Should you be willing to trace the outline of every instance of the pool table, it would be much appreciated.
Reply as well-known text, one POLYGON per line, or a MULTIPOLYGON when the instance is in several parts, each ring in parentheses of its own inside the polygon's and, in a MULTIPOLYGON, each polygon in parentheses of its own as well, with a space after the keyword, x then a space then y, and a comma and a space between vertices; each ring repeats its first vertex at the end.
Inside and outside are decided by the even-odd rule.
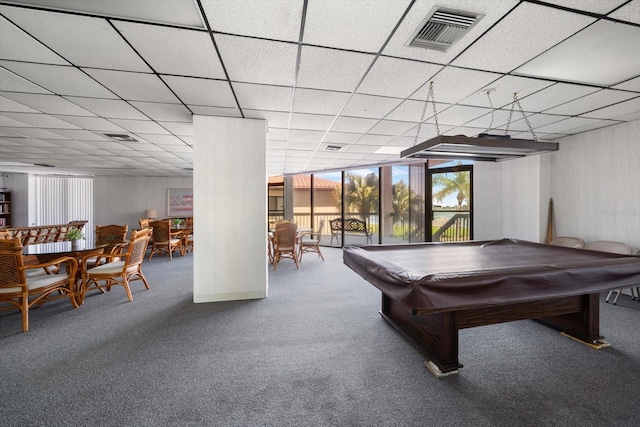
POLYGON ((526 319, 534 319, 594 347, 607 345, 599 331, 599 292, 627 287, 640 283, 640 257, 553 246, 512 239, 491 241, 365 246, 348 246, 343 249, 343 262, 382 292, 381 316, 421 349, 429 358, 425 363, 437 377, 457 373, 462 366, 458 360, 458 329, 526 319))

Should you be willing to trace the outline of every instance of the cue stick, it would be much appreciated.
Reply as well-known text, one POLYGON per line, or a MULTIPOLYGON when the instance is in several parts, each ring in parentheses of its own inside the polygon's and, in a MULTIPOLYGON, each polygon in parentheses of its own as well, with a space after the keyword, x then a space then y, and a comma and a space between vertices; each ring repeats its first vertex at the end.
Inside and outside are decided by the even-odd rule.
POLYGON ((553 238, 553 200, 554 199, 550 198, 549 205, 548 221, 547 232, 547 238, 546 243, 549 245, 553 238))

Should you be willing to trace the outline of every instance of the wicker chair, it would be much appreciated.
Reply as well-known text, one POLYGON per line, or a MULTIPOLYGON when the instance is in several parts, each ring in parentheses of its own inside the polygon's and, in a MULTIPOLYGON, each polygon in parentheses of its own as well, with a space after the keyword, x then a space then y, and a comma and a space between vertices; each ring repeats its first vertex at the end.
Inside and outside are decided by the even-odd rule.
POLYGON ((277 265, 281 258, 289 258, 293 259, 297 268, 299 268, 298 259, 298 252, 297 243, 298 239, 297 234, 297 224, 289 222, 284 222, 276 225, 273 241, 273 257, 274 271, 277 270, 277 265))
POLYGON ((0 303, 7 303, 11 306, 1 309, 18 308, 22 313, 22 331, 29 331, 29 309, 35 305, 39 306, 48 301, 68 297, 73 307, 78 307, 74 288, 78 263, 74 257, 62 257, 46 263, 25 265, 22 252, 23 247, 19 238, 0 240, 0 303), (35 269, 40 272, 52 267, 65 272, 57 274, 42 274, 31 276, 27 271, 35 269))
POLYGON ((151 226, 149 225, 152 220, 147 218, 142 218, 140 219, 139 220, 139 224, 141 229, 148 228, 151 226))
POLYGON ((152 249, 149 258, 149 262, 155 253, 163 255, 168 253, 171 261, 173 252, 177 250, 182 254, 184 254, 183 247, 182 231, 174 232, 171 231, 171 224, 169 220, 164 220, 160 221, 154 221, 149 224, 153 231, 152 238, 152 249))
POLYGON ((186 225, 187 229, 183 233, 183 246, 184 252, 192 252, 194 247, 193 228, 193 217, 189 218, 186 218, 186 225))
POLYGON ((123 253, 108 254, 103 256, 107 261, 106 263, 92 268, 87 268, 87 261, 91 256, 83 258, 81 266, 82 268, 82 286, 79 301, 83 303, 86 292, 94 288, 103 293, 114 285, 120 285, 124 287, 129 301, 133 300, 129 284, 132 280, 142 280, 146 288, 149 289, 149 285, 141 269, 142 264, 152 230, 150 228, 137 231, 133 229, 128 245, 121 250, 128 250, 123 253), (113 261, 111 260, 123 258, 125 260, 113 261), (101 286, 100 282, 104 282, 101 286))
POLYGON ((316 234, 318 238, 314 238, 306 234, 301 237, 299 244, 299 254, 300 262, 302 259, 302 254, 309 252, 314 252, 318 254, 324 262, 324 259, 319 246, 321 239, 325 223, 324 219, 319 222, 319 229, 316 234))
MULTIPOLYGON (((103 252, 105 254, 111 254, 120 250, 118 249, 126 243, 126 237, 128 230, 128 224, 123 225, 109 225, 103 226, 97 225, 95 230, 96 242, 96 246, 105 245, 103 252)), ((105 262, 105 258, 101 256, 90 258, 87 259, 87 264, 89 268, 94 267, 105 262)), ((120 261, 116 258, 110 261, 120 261)))

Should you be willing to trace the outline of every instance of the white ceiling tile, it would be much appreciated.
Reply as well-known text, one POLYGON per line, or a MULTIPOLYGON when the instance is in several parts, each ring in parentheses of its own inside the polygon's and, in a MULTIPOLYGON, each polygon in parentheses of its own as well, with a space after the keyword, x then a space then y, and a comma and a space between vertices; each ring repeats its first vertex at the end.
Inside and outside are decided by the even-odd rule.
MULTIPOLYGON (((387 115, 386 119, 404 121, 416 123, 420 122, 422 119, 426 120, 430 118, 434 115, 433 110, 433 103, 430 99, 425 108, 425 101, 407 100, 403 102, 396 108, 387 115)), ((449 107, 452 104, 447 104, 436 102, 435 107, 437 111, 442 111, 449 107)))
POLYGON ((355 143, 358 139, 362 137, 362 133, 335 132, 328 132, 324 140, 325 143, 345 143, 350 144, 355 143))
POLYGON ((267 140, 282 140, 286 141, 288 137, 288 130, 286 129, 282 129, 271 127, 269 127, 267 131, 267 140))
POLYGON ((297 83, 298 87, 317 89, 326 89, 350 92, 354 91, 374 58, 374 55, 308 46, 303 46, 302 51, 297 83))
POLYGON ((476 136, 485 131, 486 130, 482 128, 463 126, 459 126, 454 128, 452 128, 442 133, 445 135, 459 135, 472 136, 476 136))
POLYGON ((212 41, 208 33, 200 31, 123 22, 115 22, 114 24, 137 51, 157 73, 220 79, 225 79, 224 71, 217 55, 212 41))
POLYGON ((45 89, 6 69, 0 67, 0 91, 15 92, 39 93, 46 94, 51 93, 45 89))
POLYGON ((519 99, 521 105, 524 111, 543 111, 561 104, 568 102, 599 90, 600 89, 594 87, 582 86, 564 83, 557 83, 533 94, 519 99))
POLYGON ((81 106, 99 116, 107 118, 118 118, 143 120, 148 119, 146 116, 126 102, 121 100, 120 100, 74 97, 65 97, 70 101, 81 106))
POLYGON ((33 113, 37 113, 37 111, 31 108, 19 103, 12 100, 4 97, 0 97, 0 111, 17 112, 33 113))
POLYGON ((640 4, 637 0, 629 3, 612 13, 608 15, 609 17, 637 24, 640 24, 640 4))
POLYGON ((586 112, 605 106, 611 105, 638 96, 638 94, 627 92, 605 89, 585 96, 553 108, 544 111, 545 113, 567 115, 580 115, 586 112))
POLYGON ((296 89, 293 108, 293 112, 320 114, 338 114, 350 97, 350 93, 328 91, 305 89, 296 89))
POLYGON ((369 133, 373 134, 384 135, 391 135, 395 136, 400 135, 404 133, 415 126, 415 123, 400 121, 382 120, 369 130, 369 133))
POLYGON ((75 65, 80 66, 124 70, 150 72, 149 68, 109 24, 105 19, 45 11, 8 8, 2 10, 6 15, 36 38, 41 40, 47 46, 75 65), (54 19, 55 25, 51 24, 54 19))
POLYGON ((110 121, 103 118, 97 117, 69 116, 57 115, 53 116, 70 123, 81 128, 92 131, 111 132, 120 132, 124 131, 124 129, 110 121))
MULTIPOLYGON (((0 17, 0 40, 2 40, 2 48, 0 51, 0 58, 4 59, 31 62, 38 62, 54 64, 68 64, 68 62, 26 33, 1 16, 0 17)), ((28 15, 30 11, 20 8, 15 8, 4 6, 0 6, 0 12, 8 14, 10 13, 28 15)))
POLYGON ((336 120, 331 129, 332 131, 337 132, 346 132, 365 133, 370 129, 377 124, 378 120, 376 119, 353 117, 340 116, 336 120))
POLYGON ((331 115, 321 115, 307 114, 293 113, 291 116, 291 128, 294 129, 319 130, 324 132, 329 128, 333 121, 335 116, 331 115))
POLYGON ((616 116, 616 120, 627 121, 631 121, 640 120, 640 111, 638 112, 629 114, 625 114, 620 116, 616 116))
POLYGON ((88 141, 108 141, 108 138, 97 133, 81 129, 52 129, 51 132, 52 132, 70 139, 88 141))
POLYGON ((232 108, 236 107, 236 102, 228 82, 224 81, 196 78, 169 76, 162 76, 162 78, 185 105, 186 104, 219 107, 232 108))
POLYGON ((322 139, 325 133, 324 131, 304 130, 291 129, 289 132, 289 141, 291 142, 295 141, 296 142, 318 142, 322 141, 322 139))
POLYGON ((66 129, 78 129, 78 127, 67 122, 46 114, 15 113, 5 112, 2 116, 33 126, 41 128, 66 129))
POLYGON ((136 133, 136 135, 145 141, 155 144, 160 145, 171 145, 186 146, 186 144, 177 137, 173 135, 146 134, 140 133, 136 133))
MULTIPOLYGON (((438 113, 438 122, 447 125, 458 126, 491 112, 491 109, 454 105, 438 113)), ((434 122, 435 118, 434 118, 429 121, 434 122)))
POLYGON ((253 39, 217 34, 215 38, 229 77, 232 81, 289 86, 294 86, 297 51, 297 45, 293 44, 265 40, 253 39), (248 62, 247 58, 252 58, 248 62))
POLYGON ((302 16, 303 2, 296 0, 282 0, 266 3, 259 0, 229 1, 219 0, 202 0, 202 5, 211 27, 213 31, 222 32, 287 41, 298 41, 302 16))
POLYGON ((319 2, 310 2, 307 9, 307 15, 305 24, 304 41, 306 43, 366 52, 378 52, 404 12, 411 2, 407 0, 387 2, 382 6, 378 0, 362 0, 355 2, 348 2, 337 0, 324 0, 319 2), (384 13, 380 13, 380 8, 384 8, 384 13), (330 27, 333 31, 326 31, 330 27))
MULTIPOLYGON (((556 122, 566 120, 568 117, 564 116, 545 114, 534 114, 526 117, 534 131, 539 128, 552 124, 556 122)), ((521 126, 524 121, 526 125, 526 123, 524 119, 519 116, 517 121, 514 117, 514 122, 521 126)), ((545 132, 554 133, 555 131, 540 131, 545 132)))
MULTIPOLYGON (((20 135, 24 137, 31 138, 46 139, 66 139, 63 136, 55 134, 50 131, 34 127, 10 127, 2 128, 16 135, 20 135)), ((1 115, 0 117, 0 123, 4 124, 1 115)))
POLYGON ((355 117, 360 117, 380 119, 384 117, 394 108, 399 105, 402 99, 375 96, 358 94, 355 94, 349 101, 342 112, 343 115, 355 117))
POLYGON ((612 87, 616 89, 617 89, 633 91, 638 92, 640 92, 640 76, 635 78, 627 81, 614 86, 612 87))
POLYGON ((288 149, 291 150, 296 150, 313 151, 317 148, 318 144, 318 142, 307 141, 289 140, 288 149))
POLYGON ((442 66, 401 59, 385 57, 380 57, 373 66, 358 89, 358 93, 389 96, 400 98, 405 98, 410 96, 426 82, 430 80, 436 73, 442 69, 442 66))
POLYGON ((186 155, 189 153, 193 153, 193 148, 184 144, 184 143, 180 142, 180 144, 176 144, 166 145, 158 144, 160 147, 171 153, 178 153, 183 158, 188 157, 190 157, 186 155))
POLYGON ((615 105, 592 111, 583 116, 587 117, 605 119, 610 119, 619 118, 633 113, 640 112, 640 97, 635 98, 615 105))
POLYGON ((347 148, 346 152, 353 153, 370 154, 376 151, 379 147, 378 145, 372 145, 356 144, 347 148))
POLYGON ((133 106, 141 111, 150 118, 156 121, 177 121, 192 122, 192 116, 189 110, 182 105, 174 104, 167 104, 144 102, 130 102, 133 106))
POLYGON ((447 67, 438 74, 415 93, 411 98, 426 101, 429 90, 431 80, 433 83, 433 88, 434 98, 436 102, 449 103, 453 104, 463 101, 469 94, 477 91, 501 77, 497 74, 451 67, 447 67))
MULTIPOLYGON (((504 133, 502 132, 496 132, 494 131, 499 129, 502 131, 506 129, 506 125, 509 124, 509 131, 524 131, 528 129, 525 121, 520 119, 524 118, 522 114, 517 108, 513 111, 504 109, 500 110, 493 110, 482 116, 464 123, 465 126, 483 128, 489 131, 493 128, 494 133, 504 133), (511 123, 509 123, 509 119, 511 119, 511 123)), ((525 113, 526 117, 531 115, 534 113, 525 113)))
POLYGON ((495 81, 490 83, 480 90, 465 98, 462 102, 463 104, 487 107, 500 108, 510 108, 513 102, 514 93, 517 93, 518 98, 520 99, 540 90, 553 84, 553 82, 539 79, 506 75, 495 81), (491 89, 490 100, 487 96, 486 91, 491 89))
POLYGON ((117 98, 114 94, 78 69, 73 67, 67 66, 28 63, 4 61, 0 61, 0 65, 38 85, 58 95, 75 95, 91 97, 108 98, 117 98))
MULTIPOLYGON (((439 127, 439 132, 434 124, 424 123, 420 126, 420 130, 418 135, 417 142, 437 136, 438 134, 442 134, 453 127, 444 125, 439 127)), ((410 131, 405 132, 404 136, 416 139, 415 138, 418 130, 417 124, 414 128, 409 130, 410 131)))
POLYGON ((245 109, 287 111, 291 109, 292 88, 288 87, 275 86, 251 84, 237 83, 233 83, 233 87, 239 102, 241 108, 245 109))
POLYGON ((605 14, 617 8, 628 0, 609 0, 605 1, 599 0, 547 0, 548 3, 562 6, 573 9, 586 11, 601 14, 605 14))
MULTIPOLYGON (((241 117, 240 111, 236 108, 213 107, 205 106, 200 106, 188 105, 189 109, 193 112, 194 115, 217 116, 230 117, 241 117)), ((178 121, 185 121, 187 120, 181 119, 178 121)))
POLYGON ((144 101, 153 102, 176 103, 180 102, 171 92, 157 75, 151 74, 104 70, 90 69, 82 69, 88 74, 122 98, 129 101, 144 101))
POLYGON ((84 116, 93 116, 94 114, 87 110, 78 106, 64 98, 58 96, 52 95, 20 93, 3 93, 4 96, 22 104, 26 105, 36 110, 46 113, 71 115, 84 116))
POLYGON ((415 3, 384 50, 384 54, 393 56, 423 60, 443 64, 447 64, 466 48, 478 37, 513 7, 517 4, 517 0, 484 0, 480 1, 474 0, 447 0, 446 3, 432 0, 426 0, 415 3), (411 38, 435 6, 444 6, 451 9, 485 15, 464 37, 444 52, 407 46, 411 38))
POLYGON ((536 127, 536 130, 546 133, 567 133, 572 129, 580 127, 594 124, 600 122, 600 120, 581 117, 572 117, 544 126, 536 127))
POLYGON ((267 121, 267 126, 270 127, 285 128, 288 126, 290 113, 271 111, 257 110, 243 109, 244 114, 246 118, 252 118, 263 119, 267 121))
POLYGON ((501 72, 509 72, 593 22, 594 18, 536 4, 521 2, 516 9, 493 27, 489 32, 485 34, 456 59, 452 61, 454 65, 501 72))
POLYGON ((613 120, 600 120, 595 122, 574 128, 567 131, 563 131, 563 133, 575 134, 602 128, 616 125, 622 123, 621 121, 613 120))
POLYGON ((157 123, 175 135, 180 136, 193 136, 193 123, 175 122, 163 122, 165 121, 157 123))
POLYGON ((167 130, 153 121, 149 120, 139 120, 117 119, 111 119, 111 121, 119 126, 123 129, 129 132, 136 133, 164 134, 170 134, 167 130))
POLYGON ((383 135, 365 134, 356 142, 359 144, 370 145, 374 145, 378 146, 386 144, 395 137, 391 135, 383 135))
POLYGON ((567 81, 610 86, 637 76, 640 69, 640 55, 628 54, 637 49, 640 44, 640 27, 600 20, 567 40, 552 48, 515 70, 517 74, 527 75, 567 81))

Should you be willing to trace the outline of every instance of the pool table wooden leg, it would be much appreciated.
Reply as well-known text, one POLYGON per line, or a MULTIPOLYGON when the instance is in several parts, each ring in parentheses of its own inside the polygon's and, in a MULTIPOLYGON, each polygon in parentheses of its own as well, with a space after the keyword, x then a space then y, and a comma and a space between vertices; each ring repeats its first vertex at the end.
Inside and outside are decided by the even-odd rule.
POLYGON ((399 331, 429 357, 429 361, 438 368, 435 370, 427 364, 430 370, 438 377, 455 373, 463 366, 458 361, 458 334, 457 317, 455 312, 439 313, 417 316, 401 304, 382 294, 382 309, 380 313, 382 317, 399 331))

